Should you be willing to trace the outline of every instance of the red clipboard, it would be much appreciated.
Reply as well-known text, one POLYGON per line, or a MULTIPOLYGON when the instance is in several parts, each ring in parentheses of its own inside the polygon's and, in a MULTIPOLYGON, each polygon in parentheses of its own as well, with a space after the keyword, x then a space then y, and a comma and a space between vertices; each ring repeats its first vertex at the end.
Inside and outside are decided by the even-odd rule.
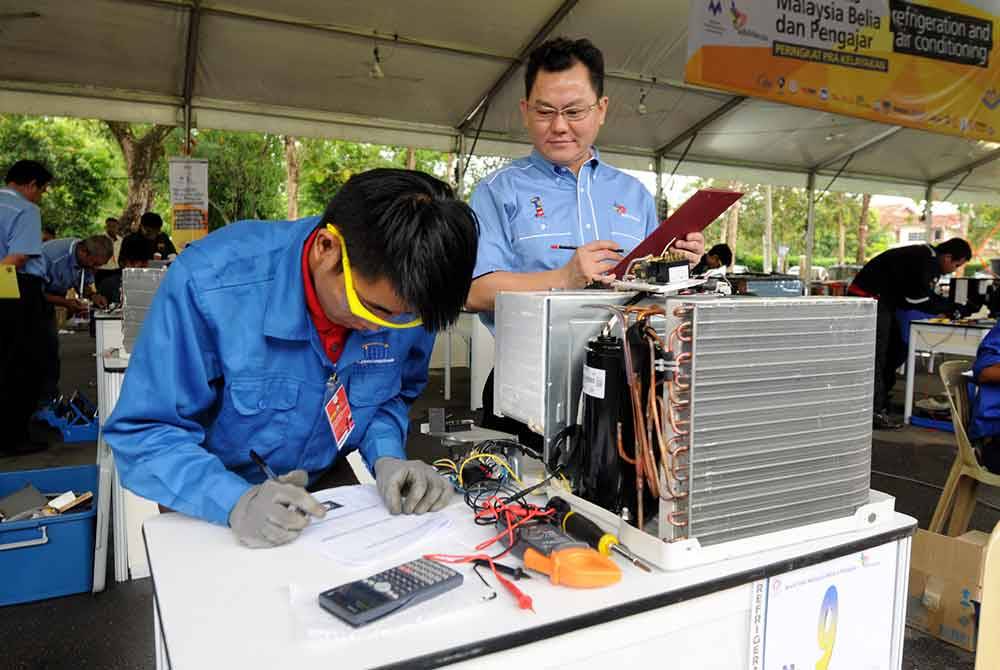
POLYGON ((644 240, 627 255, 611 272, 617 277, 621 279, 632 260, 650 255, 661 255, 668 246, 678 239, 684 239, 689 233, 701 231, 744 195, 743 193, 724 189, 700 189, 663 222, 644 240))

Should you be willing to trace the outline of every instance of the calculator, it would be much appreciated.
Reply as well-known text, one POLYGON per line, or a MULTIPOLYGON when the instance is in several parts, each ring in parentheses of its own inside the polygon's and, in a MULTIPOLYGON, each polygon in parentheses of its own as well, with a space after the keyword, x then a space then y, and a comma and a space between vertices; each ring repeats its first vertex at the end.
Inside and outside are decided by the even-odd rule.
POLYGON ((344 584, 320 593, 318 599, 321 607, 353 626, 358 627, 414 604, 429 599, 458 587, 464 582, 462 574, 443 564, 426 559, 420 558, 373 575, 367 578, 344 584))

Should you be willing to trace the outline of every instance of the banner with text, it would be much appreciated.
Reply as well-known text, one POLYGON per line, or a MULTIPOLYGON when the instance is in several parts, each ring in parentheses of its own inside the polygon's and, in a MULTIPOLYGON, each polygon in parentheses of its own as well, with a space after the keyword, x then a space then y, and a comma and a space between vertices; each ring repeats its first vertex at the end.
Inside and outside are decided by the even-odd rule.
POLYGON ((692 0, 685 79, 690 83, 829 112, 983 140, 995 140, 1000 134, 1000 54, 994 53, 999 0, 928 0, 919 3, 897 0, 692 0))
POLYGON ((169 185, 172 216, 172 228, 173 240, 177 249, 182 249, 188 243, 205 236, 208 231, 208 161, 204 159, 175 158, 169 158, 169 185))

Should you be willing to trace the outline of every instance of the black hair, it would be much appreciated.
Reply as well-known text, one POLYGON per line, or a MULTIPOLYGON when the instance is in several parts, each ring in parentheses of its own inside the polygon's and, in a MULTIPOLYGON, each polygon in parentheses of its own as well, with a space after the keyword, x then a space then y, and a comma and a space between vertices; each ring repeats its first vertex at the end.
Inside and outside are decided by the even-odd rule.
POLYGON ((971 247, 967 241, 961 238, 953 238, 936 245, 934 248, 937 254, 949 254, 954 260, 970 260, 972 257, 972 251, 971 247))
POLYGON ((723 266, 730 266, 733 261, 733 255, 732 251, 728 245, 723 243, 721 243, 713 246, 706 254, 716 256, 721 262, 723 266))
POLYGON ((140 226, 158 229, 161 229, 163 225, 163 220, 159 214, 152 212, 145 212, 140 219, 140 226))
POLYGON ((153 260, 155 249, 154 242, 150 240, 138 233, 134 233, 124 237, 119 250, 118 261, 119 266, 124 267, 127 262, 147 262, 153 260))
POLYGON ((539 70, 550 72, 560 72, 571 68, 578 62, 584 64, 589 72, 591 84, 599 99, 604 95, 604 83, 605 69, 603 53, 589 39, 583 38, 575 40, 559 37, 545 42, 532 51, 528 58, 525 73, 525 98, 530 98, 531 91, 539 70))
POLYGON ((119 219, 115 217, 107 217, 105 220, 105 225, 109 222, 113 221, 117 223, 119 222, 119 219))
POLYGON ((58 235, 56 228, 53 226, 44 226, 43 228, 43 232, 46 232, 54 237, 57 237, 58 235))
POLYGON ((33 160, 19 160, 12 165, 7 172, 6 177, 6 183, 12 183, 20 185, 27 185, 35 182, 40 188, 52 181, 53 177, 52 173, 41 163, 33 160))
POLYGON ((410 170, 378 168, 352 176, 329 203, 321 220, 320 228, 331 222, 343 235, 353 271, 370 280, 386 277, 398 296, 419 315, 428 331, 439 331, 456 321, 468 297, 477 254, 478 224, 474 212, 467 204, 455 198, 451 188, 443 182, 424 173, 410 170))

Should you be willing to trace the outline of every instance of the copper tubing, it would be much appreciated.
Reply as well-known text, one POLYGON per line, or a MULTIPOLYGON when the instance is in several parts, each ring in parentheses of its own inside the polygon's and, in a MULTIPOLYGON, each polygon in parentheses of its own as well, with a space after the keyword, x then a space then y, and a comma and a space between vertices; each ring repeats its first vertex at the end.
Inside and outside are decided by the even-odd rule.
POLYGON ((667 520, 672 526, 679 527, 685 527, 689 524, 686 518, 681 521, 676 520, 675 516, 685 513, 680 513, 675 511, 667 514, 667 520))
POLYGON ((681 342, 692 342, 691 329, 691 322, 683 322, 673 329, 670 334, 668 340, 668 350, 672 352, 674 351, 674 342, 675 338, 681 342), (685 333, 685 328, 688 331, 685 333))
POLYGON ((691 310, 681 305, 678 306, 673 309, 673 315, 678 318, 685 318, 689 316, 691 312, 691 310))
POLYGON ((623 445, 622 434, 622 425, 620 421, 617 424, 617 447, 619 456, 627 463, 634 465, 636 461, 625 453, 623 445))
MULTIPOLYGON (((661 455, 661 465, 664 471, 664 479, 668 493, 670 499, 680 499, 687 496, 687 492, 679 490, 674 488, 670 475, 675 469, 674 461, 670 452, 663 440, 662 426, 656 406, 657 400, 662 407, 663 402, 662 399, 651 395, 650 400, 650 409, 657 433, 658 444, 661 455)), ((683 481, 681 478, 675 477, 673 478, 678 481, 683 481)))
POLYGON ((686 482, 689 478, 689 473, 684 471, 684 477, 678 472, 679 462, 679 457, 681 454, 689 451, 688 446, 683 446, 675 451, 671 452, 672 459, 671 464, 671 473, 678 482, 686 482))

